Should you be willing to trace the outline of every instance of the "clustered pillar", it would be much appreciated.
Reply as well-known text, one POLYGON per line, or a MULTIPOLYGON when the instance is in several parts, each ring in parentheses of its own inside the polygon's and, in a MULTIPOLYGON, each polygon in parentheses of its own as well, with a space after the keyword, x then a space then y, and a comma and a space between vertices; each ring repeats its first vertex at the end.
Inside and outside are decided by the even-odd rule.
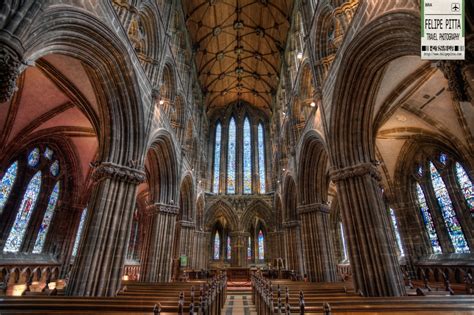
POLYGON ((91 296, 111 296, 115 295, 120 286, 122 271, 124 264, 135 202, 137 185, 145 179, 145 174, 143 170, 107 162, 94 164, 93 178, 95 186, 89 206, 90 212, 83 239, 74 266, 68 290, 68 295, 91 296))
POLYGON ((300 232, 300 226, 298 221, 289 221, 283 223, 284 233, 284 241, 285 251, 286 265, 287 269, 296 271, 301 274, 303 274, 302 250, 300 232))
POLYGON ((365 296, 400 296, 405 294, 405 289, 402 280, 401 272, 397 258, 393 237, 386 231, 390 231, 388 213, 382 198, 382 194, 379 184, 381 177, 375 165, 371 163, 362 163, 357 165, 331 171, 332 180, 336 183, 338 192, 338 199, 341 203, 341 213, 347 236, 350 260, 354 278, 355 289, 365 296))
POLYGON ((169 282, 171 279, 172 271, 173 249, 176 225, 176 221, 179 210, 178 206, 156 203, 147 207, 147 214, 149 217, 148 223, 146 228, 148 237, 144 242, 144 254, 141 260, 142 264, 141 279, 146 282, 169 282))
POLYGON ((314 203, 316 204, 304 205, 298 207, 298 211, 301 222, 301 228, 302 240, 305 256, 305 263, 309 281, 330 282, 335 281, 336 277, 336 271, 334 257, 334 250, 330 235, 329 218, 329 207, 325 204, 314 203))

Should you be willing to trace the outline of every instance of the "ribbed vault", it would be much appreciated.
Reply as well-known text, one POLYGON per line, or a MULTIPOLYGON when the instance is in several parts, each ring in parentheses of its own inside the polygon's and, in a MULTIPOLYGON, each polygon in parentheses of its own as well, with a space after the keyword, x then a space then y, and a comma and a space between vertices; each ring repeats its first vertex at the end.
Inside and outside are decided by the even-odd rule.
POLYGON ((269 112, 271 106, 271 100, 278 84, 281 58, 285 48, 287 35, 290 26, 289 19, 293 0, 272 1, 268 0, 189 0, 182 3, 186 12, 186 23, 192 38, 198 73, 202 88, 206 96, 206 103, 209 109, 222 107, 239 100, 244 100, 269 112))

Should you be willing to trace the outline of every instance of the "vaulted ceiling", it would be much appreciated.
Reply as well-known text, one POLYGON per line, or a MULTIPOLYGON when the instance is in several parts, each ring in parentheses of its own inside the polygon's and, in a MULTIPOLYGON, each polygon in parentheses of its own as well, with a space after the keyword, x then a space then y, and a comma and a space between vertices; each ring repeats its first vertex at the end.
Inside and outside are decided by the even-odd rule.
POLYGON ((207 110, 224 107, 236 101, 245 101, 264 110, 271 110, 272 96, 275 92, 278 84, 281 61, 281 57, 285 49, 287 34, 290 26, 289 19, 293 0, 186 0, 182 2, 186 13, 186 23, 192 38, 199 78, 206 97, 207 110))

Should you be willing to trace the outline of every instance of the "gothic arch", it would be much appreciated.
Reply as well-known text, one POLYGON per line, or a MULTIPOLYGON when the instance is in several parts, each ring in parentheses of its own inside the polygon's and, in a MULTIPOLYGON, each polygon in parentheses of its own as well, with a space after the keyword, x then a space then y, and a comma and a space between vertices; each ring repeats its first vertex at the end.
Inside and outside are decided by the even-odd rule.
POLYGON ((338 78, 334 86, 332 98, 327 100, 333 104, 329 122, 329 135, 328 139, 331 152, 332 165, 339 167, 365 162, 371 162, 375 160, 374 142, 372 120, 372 110, 375 96, 373 91, 378 86, 373 84, 380 75, 380 70, 390 61, 402 56, 419 54, 419 35, 417 31, 419 24, 419 17, 410 12, 400 12, 388 13, 367 24, 349 44, 341 59, 341 63, 338 69, 338 78), (355 103, 364 105, 360 106, 354 106, 355 103), (347 91, 345 94, 340 91, 347 91))
POLYGON ((181 182, 180 189, 179 205, 180 209, 180 219, 186 221, 195 222, 194 203, 195 203, 194 194, 194 188, 192 175, 188 173, 181 182))
POLYGON ((229 224, 230 230, 234 231, 238 230, 239 226, 239 222, 238 218, 234 212, 232 207, 224 201, 220 200, 209 206, 205 214, 204 218, 205 230, 210 231, 213 225, 220 216, 225 218, 229 224))
POLYGON ((240 220, 242 229, 247 231, 255 222, 256 218, 262 221, 266 229, 265 232, 275 229, 275 225, 274 214, 269 206, 265 202, 258 200, 253 202, 247 207, 242 216, 240 220))
POLYGON ((113 32, 94 16, 85 14, 83 11, 70 6, 56 6, 48 8, 36 18, 28 33, 33 35, 24 39, 25 55, 26 60, 33 61, 49 54, 62 54, 78 59, 90 68, 100 86, 101 95, 98 95, 101 105, 99 116, 102 123, 98 129, 99 147, 99 159, 124 165, 136 165, 134 161, 143 162, 145 144, 144 137, 146 126, 138 122, 145 120, 142 103, 140 87, 133 72, 129 71, 132 63, 128 56, 126 48, 113 32))
POLYGON ((147 154, 146 169, 149 177, 148 181, 150 188, 150 196, 152 201, 165 204, 178 204, 178 163, 176 158, 176 154, 171 135, 166 130, 161 130, 154 135, 154 136, 147 154))
POLYGON ((298 168, 299 174, 298 178, 300 195, 299 194, 301 204, 310 204, 327 202, 328 198, 329 179, 328 176, 328 156, 324 141, 316 131, 312 130, 304 134, 301 149, 299 153, 299 161, 298 168))
POLYGON ((283 193, 284 203, 284 222, 298 220, 297 207, 297 194, 296 183, 291 175, 287 175, 284 181, 283 193))

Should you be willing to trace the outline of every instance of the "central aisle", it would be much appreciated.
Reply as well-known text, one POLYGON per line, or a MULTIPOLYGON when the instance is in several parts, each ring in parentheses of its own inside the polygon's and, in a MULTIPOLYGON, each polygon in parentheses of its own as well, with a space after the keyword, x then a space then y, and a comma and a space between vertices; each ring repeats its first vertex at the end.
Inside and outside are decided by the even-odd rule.
POLYGON ((227 291, 227 295, 226 302, 221 313, 221 314, 226 315, 256 315, 257 313, 256 309, 252 302, 251 294, 251 290, 246 289, 242 290, 231 290, 227 291))

